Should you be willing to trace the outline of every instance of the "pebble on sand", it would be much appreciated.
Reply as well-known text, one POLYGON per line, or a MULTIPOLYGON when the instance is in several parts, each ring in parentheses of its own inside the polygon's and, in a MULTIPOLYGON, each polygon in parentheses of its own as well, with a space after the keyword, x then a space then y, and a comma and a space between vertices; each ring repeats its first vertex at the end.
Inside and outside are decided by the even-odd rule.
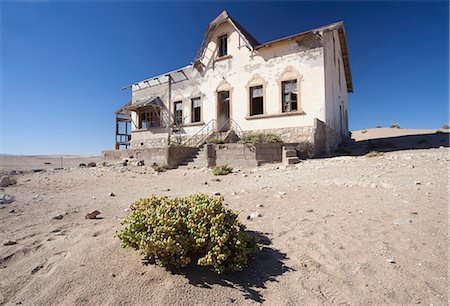
POLYGON ((96 219, 97 216, 101 214, 98 210, 95 210, 89 213, 84 217, 87 219, 96 219))

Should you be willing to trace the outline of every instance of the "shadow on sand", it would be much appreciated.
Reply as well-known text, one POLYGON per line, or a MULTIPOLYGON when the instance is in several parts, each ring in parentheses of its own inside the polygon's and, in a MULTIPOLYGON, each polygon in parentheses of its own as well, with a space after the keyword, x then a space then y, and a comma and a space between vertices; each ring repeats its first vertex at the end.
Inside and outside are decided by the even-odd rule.
POLYGON ((371 151, 384 152, 388 152, 406 150, 423 149, 438 148, 442 146, 445 147, 449 147, 449 133, 439 131, 435 133, 415 135, 409 135, 393 137, 371 139, 345 144, 336 152, 335 156, 342 156, 346 155, 355 156, 359 156, 364 155, 371 151))
POLYGON ((247 267, 243 270, 238 272, 229 272, 222 275, 219 275, 207 268, 194 265, 184 268, 168 268, 171 273, 185 276, 189 281, 189 283, 197 287, 210 288, 214 285, 224 286, 237 289, 241 291, 246 299, 251 299, 257 302, 262 302, 264 301, 258 289, 265 289, 267 282, 277 281, 277 277, 289 271, 294 270, 284 265, 283 261, 287 258, 285 254, 278 251, 270 247, 272 241, 262 233, 249 231, 250 235, 258 237, 262 246, 261 250, 249 259, 247 267))

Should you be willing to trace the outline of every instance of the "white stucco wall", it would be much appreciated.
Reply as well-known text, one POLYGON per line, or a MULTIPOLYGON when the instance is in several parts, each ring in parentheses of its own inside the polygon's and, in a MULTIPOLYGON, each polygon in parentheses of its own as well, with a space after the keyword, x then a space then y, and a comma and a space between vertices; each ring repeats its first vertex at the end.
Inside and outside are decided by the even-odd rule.
MULTIPOLYGON (((252 53, 233 26, 226 22, 217 28, 209 42, 202 60, 204 68, 201 72, 191 66, 184 71, 189 80, 174 83, 171 88, 170 99, 168 84, 149 87, 147 83, 141 82, 132 86, 132 103, 153 96, 158 96, 163 100, 166 109, 173 113, 173 102, 182 100, 184 123, 182 134, 193 135, 203 127, 200 123, 191 126, 191 98, 201 97, 202 111, 202 123, 207 124, 210 120, 217 119, 217 91, 230 90, 230 117, 237 122, 243 131, 305 127, 313 126, 314 117, 326 123, 333 129, 338 130, 339 102, 347 109, 347 95, 342 57, 340 60, 342 77, 341 91, 337 83, 337 70, 333 63, 331 40, 333 32, 319 33, 324 35, 312 34, 298 39, 282 41, 257 50, 252 53), (282 113, 281 90, 281 80, 297 79, 299 113, 282 113), (249 117, 249 95, 248 86, 264 85, 264 115, 249 117), (218 36, 228 34, 228 56, 222 59, 217 59, 217 46, 218 36)), ((133 133, 132 140, 145 138, 147 134, 160 134, 165 138, 167 133, 160 130, 133 133)), ((132 121, 137 125, 137 115, 133 112, 132 121)), ((168 77, 161 77, 160 82, 166 82, 168 77)), ((334 38, 338 47, 338 35, 334 38)), ((137 127, 133 125, 134 132, 137 127)), ((167 115, 165 120, 170 120, 167 115)))

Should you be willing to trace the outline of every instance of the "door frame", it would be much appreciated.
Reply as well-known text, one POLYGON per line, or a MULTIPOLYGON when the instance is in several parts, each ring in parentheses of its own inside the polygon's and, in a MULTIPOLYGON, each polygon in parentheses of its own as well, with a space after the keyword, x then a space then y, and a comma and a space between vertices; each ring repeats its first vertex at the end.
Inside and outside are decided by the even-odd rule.
POLYGON ((218 130, 220 127, 219 123, 222 124, 224 124, 219 122, 219 108, 220 110, 219 94, 220 92, 224 92, 228 91, 229 93, 229 119, 232 119, 232 98, 233 88, 227 88, 229 89, 217 90, 216 91, 216 120, 217 124, 216 128, 216 132, 221 132, 218 130))

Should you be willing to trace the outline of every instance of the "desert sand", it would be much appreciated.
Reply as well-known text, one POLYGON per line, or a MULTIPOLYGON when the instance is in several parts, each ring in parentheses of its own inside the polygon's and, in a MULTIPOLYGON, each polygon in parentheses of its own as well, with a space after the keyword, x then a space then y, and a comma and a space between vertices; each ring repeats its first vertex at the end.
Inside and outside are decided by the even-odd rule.
POLYGON ((59 165, 59 157, 0 157, 1 171, 8 172, 15 170, 17 183, 0 191, 15 197, 14 203, 0 205, 0 304, 45 305, 224 305, 228 304, 305 305, 349 304, 356 305, 405 304, 448 305, 448 177, 449 161, 448 134, 431 131, 413 132, 401 129, 372 129, 352 133, 357 141, 337 157, 306 160, 296 165, 269 164, 253 169, 235 169, 235 173, 217 179, 207 169, 171 170, 157 175, 149 166, 118 166, 87 168, 77 168, 78 163, 100 160, 92 157, 73 158, 60 170, 51 170, 59 165), (262 248, 250 261, 245 270, 220 276, 196 266, 183 269, 166 268, 143 264, 137 251, 121 248, 115 233, 122 228, 120 222, 128 213, 128 207, 134 201, 149 195, 186 196, 196 192, 213 193, 220 192, 229 208, 240 212, 240 219, 251 233, 260 237, 262 248), (385 153, 369 158, 357 152, 372 151, 374 147, 385 153), (83 217, 92 210, 99 210, 102 218, 89 220, 83 217), (51 162, 46 172, 30 173, 31 168, 44 168, 43 162, 51 162), (373 142, 373 138, 391 142, 385 147, 373 142), (247 221, 247 215, 257 211, 262 216, 247 221), (16 242, 11 245, 3 245, 8 241, 16 242))

